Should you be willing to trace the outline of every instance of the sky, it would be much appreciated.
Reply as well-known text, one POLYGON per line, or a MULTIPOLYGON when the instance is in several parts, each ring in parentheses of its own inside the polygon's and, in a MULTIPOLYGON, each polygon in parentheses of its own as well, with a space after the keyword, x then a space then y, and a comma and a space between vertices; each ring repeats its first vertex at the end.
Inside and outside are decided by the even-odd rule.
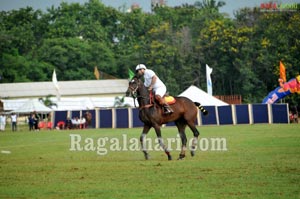
MULTIPOLYGON (((27 6, 33 7, 35 9, 40 9, 44 11, 48 8, 54 5, 54 7, 58 7, 62 1, 70 3, 75 2, 83 4, 89 0, 0 0, 0 5, 1 11, 10 11, 8 10, 23 8, 27 6)), ((227 4, 221 8, 219 12, 224 12, 230 14, 228 15, 233 16, 233 12, 241 8, 246 7, 252 7, 259 6, 263 3, 267 3, 271 0, 222 0, 227 4)), ((134 3, 138 3, 142 9, 142 10, 146 12, 150 12, 151 8, 151 0, 101 0, 103 4, 117 8, 125 6, 127 9, 134 3)), ((197 1, 203 2, 201 0, 167 0, 167 6, 178 6, 186 3, 189 4, 193 4, 197 1)), ((282 3, 300 3, 300 0, 275 0, 275 2, 282 3)))

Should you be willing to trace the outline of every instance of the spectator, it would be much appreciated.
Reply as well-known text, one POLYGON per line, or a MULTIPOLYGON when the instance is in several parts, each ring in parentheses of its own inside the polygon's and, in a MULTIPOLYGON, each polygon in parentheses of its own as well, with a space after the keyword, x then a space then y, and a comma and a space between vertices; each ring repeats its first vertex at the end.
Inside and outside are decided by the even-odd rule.
POLYGON ((80 120, 80 129, 82 129, 86 128, 86 123, 87 123, 85 118, 83 117, 81 117, 80 120))
POLYGON ((65 129, 65 122, 63 121, 59 121, 57 124, 56 128, 57 130, 61 130, 65 129))
POLYGON ((87 128, 91 127, 92 119, 92 114, 88 111, 86 111, 84 115, 85 121, 86 119, 85 127, 87 128))
POLYGON ((289 115, 290 123, 298 123, 298 114, 297 113, 293 113, 293 111, 289 111, 289 115))
POLYGON ((11 114, 11 119, 12 131, 17 131, 17 115, 14 113, 11 114))
POLYGON ((38 114, 34 111, 33 113, 34 117, 33 116, 34 122, 34 127, 37 132, 39 129, 39 125, 38 127, 39 122, 39 118, 38 114))
POLYGON ((50 130, 52 129, 52 122, 47 122, 47 129, 50 130))
POLYGON ((1 114, 0 117, 0 131, 4 131, 5 130, 6 122, 6 116, 3 114, 1 114))
POLYGON ((29 130, 29 131, 34 130, 34 121, 35 123, 34 118, 34 114, 31 113, 28 118, 29 130))
POLYGON ((295 124, 296 122, 298 124, 299 123, 298 116, 298 112, 296 108, 296 111, 294 115, 295 124))
POLYGON ((80 127, 80 122, 78 117, 74 117, 76 118, 72 119, 72 123, 74 128, 77 129, 81 128, 80 127))
POLYGON ((67 116, 67 119, 65 123, 65 129, 72 129, 73 127, 72 121, 69 116, 68 118, 67 116))

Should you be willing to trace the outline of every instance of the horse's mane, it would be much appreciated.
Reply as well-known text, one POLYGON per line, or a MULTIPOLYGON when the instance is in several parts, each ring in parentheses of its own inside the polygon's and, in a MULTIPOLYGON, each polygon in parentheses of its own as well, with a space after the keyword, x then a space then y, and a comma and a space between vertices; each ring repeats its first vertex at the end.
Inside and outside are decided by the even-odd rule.
POLYGON ((141 80, 142 76, 136 73, 132 78, 132 79, 130 80, 135 79, 141 80))
POLYGON ((144 89, 145 87, 141 78, 143 77, 137 74, 136 75, 135 74, 131 80, 136 79, 140 82, 139 83, 143 86, 144 89))

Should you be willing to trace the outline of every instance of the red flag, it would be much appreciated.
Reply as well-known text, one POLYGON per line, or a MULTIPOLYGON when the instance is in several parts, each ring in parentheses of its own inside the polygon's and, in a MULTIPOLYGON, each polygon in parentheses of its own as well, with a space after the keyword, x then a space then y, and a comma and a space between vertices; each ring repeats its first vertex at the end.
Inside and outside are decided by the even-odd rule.
POLYGON ((286 82, 286 70, 284 65, 280 60, 279 72, 280 70, 280 78, 283 79, 283 82, 286 82))

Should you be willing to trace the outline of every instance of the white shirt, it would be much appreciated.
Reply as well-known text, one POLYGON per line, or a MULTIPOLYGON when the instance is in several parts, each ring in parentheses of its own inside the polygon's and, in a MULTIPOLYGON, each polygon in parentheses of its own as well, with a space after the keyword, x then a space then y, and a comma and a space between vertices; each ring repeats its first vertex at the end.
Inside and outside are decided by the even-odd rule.
POLYGON ((81 118, 80 123, 81 124, 85 124, 86 123, 86 119, 85 118, 81 118))
MULTIPOLYGON (((147 88, 148 87, 150 86, 152 81, 152 77, 156 75, 155 72, 149 69, 146 69, 144 73, 144 80, 145 80, 144 84, 147 88)), ((161 87, 165 87, 164 83, 160 80, 158 76, 155 77, 157 77, 156 81, 153 86, 153 90, 154 89, 161 87)))
POLYGON ((6 122, 6 116, 2 116, 1 114, 0 118, 0 122, 1 124, 5 124, 6 122))
POLYGON ((11 118, 12 122, 17 122, 17 115, 11 115, 11 118))

